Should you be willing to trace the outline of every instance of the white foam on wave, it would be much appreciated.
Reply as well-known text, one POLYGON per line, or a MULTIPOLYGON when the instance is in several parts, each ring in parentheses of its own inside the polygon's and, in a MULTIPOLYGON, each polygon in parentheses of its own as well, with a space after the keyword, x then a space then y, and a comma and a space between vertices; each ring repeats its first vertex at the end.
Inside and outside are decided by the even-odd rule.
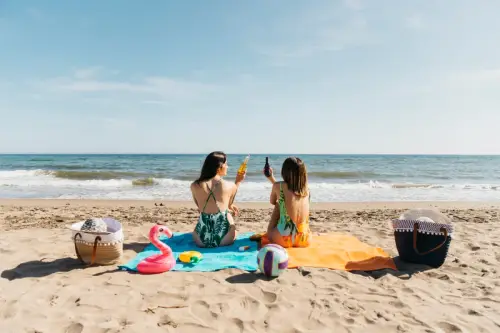
POLYGON ((124 187, 132 187, 131 181, 124 179, 98 180, 75 180, 60 178, 58 178, 43 170, 15 170, 13 171, 0 171, 0 186, 36 187, 43 187, 47 186, 58 187, 86 187, 86 186, 95 188, 124 187))
MULTIPOLYGON (((42 170, 16 170, 12 171, 0 171, 0 197, 73 198, 102 199, 152 199, 177 200, 193 200, 189 189, 192 181, 159 178, 154 180, 155 186, 134 186, 131 179, 91 180, 77 180, 58 178, 42 170)), ((445 200, 485 200, 500 200, 500 186, 495 184, 424 184, 402 183, 387 183, 375 181, 367 182, 346 183, 311 182, 310 187, 312 195, 312 201, 319 202, 344 201, 358 201, 445 200)), ((271 184, 267 182, 244 182, 239 189, 237 196, 237 201, 268 201, 271 184)))

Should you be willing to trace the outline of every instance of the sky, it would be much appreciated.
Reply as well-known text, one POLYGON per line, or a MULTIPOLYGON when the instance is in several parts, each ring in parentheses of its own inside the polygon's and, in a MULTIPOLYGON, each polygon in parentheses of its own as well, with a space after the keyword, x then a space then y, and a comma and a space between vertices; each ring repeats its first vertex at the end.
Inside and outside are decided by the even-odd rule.
POLYGON ((403 1, 399 0, 327 0, 181 1, 153 0, 146 2, 119 0, 53 1, 0 1, 0 153, 206 153, 217 149, 232 153, 402 154, 500 154, 500 45, 498 41, 500 2, 481 0, 403 1))

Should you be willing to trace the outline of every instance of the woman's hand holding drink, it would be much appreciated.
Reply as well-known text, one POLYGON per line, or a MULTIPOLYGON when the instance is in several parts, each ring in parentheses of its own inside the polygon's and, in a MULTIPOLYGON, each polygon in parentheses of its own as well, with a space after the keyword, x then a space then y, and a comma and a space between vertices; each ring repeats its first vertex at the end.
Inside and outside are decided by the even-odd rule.
POLYGON ((263 170, 263 172, 265 176, 270 182, 274 184, 276 181, 273 174, 273 170, 270 166, 269 163, 269 159, 270 158, 266 157, 266 161, 265 166, 263 170))
POLYGON ((250 155, 247 155, 242 163, 239 168, 237 173, 239 174, 241 173, 245 173, 247 168, 248 160, 249 162, 250 155))
POLYGON ((269 162, 269 159, 270 158, 266 157, 266 161, 264 169, 264 175, 267 177, 269 177, 273 174, 272 173, 269 162))
POLYGON ((248 154, 238 169, 235 182, 237 184, 241 183, 244 179, 246 174, 247 166, 250 156, 248 154))
POLYGON ((245 178, 246 174, 246 170, 245 172, 241 173, 238 172, 236 176, 235 183, 238 184, 242 182, 245 178))

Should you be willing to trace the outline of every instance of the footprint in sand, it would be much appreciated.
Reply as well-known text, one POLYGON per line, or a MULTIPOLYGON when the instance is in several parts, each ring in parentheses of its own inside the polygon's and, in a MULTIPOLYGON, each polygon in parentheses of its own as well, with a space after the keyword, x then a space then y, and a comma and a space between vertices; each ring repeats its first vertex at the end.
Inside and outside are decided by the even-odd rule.
POLYGON ((446 333, 459 333, 463 332, 462 329, 455 325, 447 322, 441 322, 437 325, 446 333))
POLYGON ((128 318, 124 317, 119 320, 119 323, 122 328, 126 328, 125 327, 130 325, 134 323, 133 322, 128 320, 128 318))
POLYGON ((348 299, 343 302, 342 301, 342 306, 352 314, 358 314, 364 310, 356 300, 352 299, 348 299))
POLYGON ((477 251, 481 249, 481 247, 473 244, 468 244, 470 249, 470 250, 475 251, 477 251))
POLYGON ((15 316, 17 312, 17 310, 15 306, 16 301, 14 300, 12 301, 8 301, 4 306, 4 310, 1 317, 3 317, 3 319, 7 319, 11 318, 15 316))
POLYGON ((166 315, 162 315, 160 319, 157 324, 160 327, 165 326, 169 326, 175 328, 177 328, 178 325, 170 316, 166 315))
POLYGON ((480 313, 477 311, 473 309, 469 309, 467 313, 468 315, 475 316, 482 316, 481 313, 480 313))
POLYGON ((398 309, 402 309, 403 308, 407 306, 403 303, 399 301, 390 301, 389 304, 394 307, 398 309))
POLYGON ((238 318, 232 318, 231 321, 232 325, 230 325, 235 327, 228 327, 224 329, 226 330, 224 331, 233 333, 234 332, 242 332, 245 330, 245 326, 243 321, 238 318))
POLYGON ((80 323, 72 323, 66 328, 65 333, 80 333, 83 331, 84 327, 84 325, 80 323))
POLYGON ((14 251, 10 249, 4 248, 2 248, 4 247, 0 248, 0 254, 4 254, 6 255, 14 253, 14 251))
POLYGON ((406 287, 404 287, 400 290, 403 291, 405 293, 413 294, 414 292, 414 290, 410 288, 406 287))
POLYGON ((173 293, 161 291, 159 291, 155 294, 147 296, 147 300, 153 303, 161 304, 166 305, 174 305, 183 304, 187 300, 187 296, 183 293, 173 293))
POLYGON ((191 307, 191 313, 196 317, 200 319, 204 324, 208 324, 212 322, 217 319, 218 315, 209 309, 211 307, 210 306, 207 302, 203 301, 196 301, 191 307))
POLYGON ((60 296, 55 295, 51 295, 50 297, 49 304, 52 306, 56 305, 57 301, 59 297, 60 296))
POLYGON ((260 300, 267 304, 275 303, 278 297, 277 293, 265 291, 266 290, 260 290, 261 294, 260 300))
POLYGON ((267 311, 267 307, 261 302, 249 296, 245 296, 243 297, 238 297, 233 299, 228 302, 226 310, 226 316, 234 318, 239 318, 244 321, 258 321, 266 315, 267 311))

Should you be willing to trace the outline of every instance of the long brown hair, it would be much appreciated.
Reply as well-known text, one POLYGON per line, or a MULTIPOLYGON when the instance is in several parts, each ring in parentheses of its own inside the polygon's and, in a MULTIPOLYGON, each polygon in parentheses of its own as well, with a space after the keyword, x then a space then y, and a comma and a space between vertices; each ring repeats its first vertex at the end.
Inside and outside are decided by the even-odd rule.
POLYGON ((304 163, 300 158, 296 157, 288 157, 283 163, 281 171, 281 175, 284 181, 287 185, 289 190, 291 190, 294 194, 299 196, 304 197, 308 195, 307 176, 307 172, 306 167, 304 163))
POLYGON ((226 162, 227 158, 226 154, 220 151, 214 151, 208 155, 205 159, 204 163, 201 170, 200 176, 195 182, 199 184, 204 181, 209 180, 216 176, 218 171, 226 162))

